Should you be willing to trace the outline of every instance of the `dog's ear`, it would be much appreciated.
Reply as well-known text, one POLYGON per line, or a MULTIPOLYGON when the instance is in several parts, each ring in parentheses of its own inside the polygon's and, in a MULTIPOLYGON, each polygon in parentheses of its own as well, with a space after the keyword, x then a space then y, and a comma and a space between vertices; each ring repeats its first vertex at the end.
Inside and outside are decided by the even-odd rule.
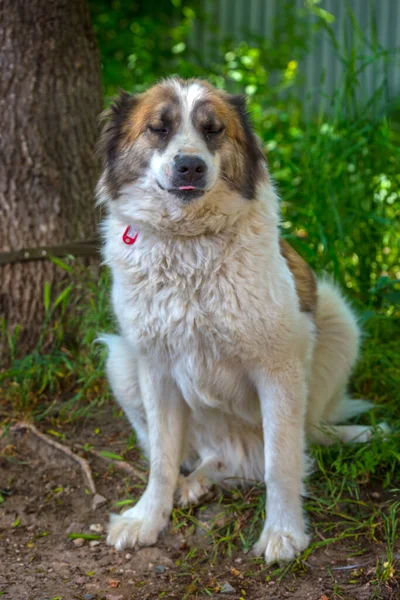
POLYGON ((103 160, 104 166, 110 166, 115 162, 123 133, 123 126, 135 106, 138 102, 138 96, 134 96, 125 91, 121 91, 119 97, 114 100, 111 104, 100 116, 100 122, 104 123, 101 135, 97 147, 97 155, 103 160))
POLYGON ((235 109, 238 113, 239 114, 247 118, 248 117, 247 104, 247 99, 245 94, 241 94, 237 95, 229 94, 228 98, 230 103, 235 109))
POLYGON ((242 128, 246 136, 250 137, 253 136, 255 137, 249 111, 247 105, 247 97, 243 94, 241 95, 229 95, 228 98, 229 102, 234 109, 239 119, 242 128))
POLYGON ((261 144, 260 140, 254 132, 247 105, 247 99, 245 95, 229 95, 228 100, 235 111, 243 134, 242 138, 243 154, 245 157, 245 168, 244 179, 242 187, 242 192, 246 198, 253 199, 255 196, 257 182, 263 177, 265 173, 263 165, 266 163, 266 157, 261 144))

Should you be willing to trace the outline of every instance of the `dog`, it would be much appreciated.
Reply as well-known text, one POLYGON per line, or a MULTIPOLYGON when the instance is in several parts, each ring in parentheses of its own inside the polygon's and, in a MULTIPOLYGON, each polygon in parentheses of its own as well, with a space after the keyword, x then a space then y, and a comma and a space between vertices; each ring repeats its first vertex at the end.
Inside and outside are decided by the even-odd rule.
POLYGON ((337 425, 370 408, 368 401, 349 399, 345 388, 359 351, 360 330, 352 310, 332 283, 317 279, 305 261, 280 237, 278 196, 270 176, 262 147, 250 124, 244 97, 231 95, 200 80, 167 79, 138 95, 123 93, 108 111, 99 146, 104 165, 98 188, 98 200, 108 213, 102 225, 104 259, 112 274, 112 303, 119 327, 119 335, 103 335, 108 351, 106 370, 113 394, 134 428, 138 442, 151 463, 147 488, 135 506, 120 515, 111 515, 107 542, 119 549, 155 544, 170 518, 175 496, 182 505, 196 503, 213 482, 238 485, 249 480, 266 481, 266 520, 253 552, 264 556, 267 563, 292 560, 309 545, 309 537, 302 508, 303 480, 306 473, 306 438, 321 444, 369 440, 372 428, 359 425, 337 425), (181 466, 190 472, 186 478, 179 474, 181 466))

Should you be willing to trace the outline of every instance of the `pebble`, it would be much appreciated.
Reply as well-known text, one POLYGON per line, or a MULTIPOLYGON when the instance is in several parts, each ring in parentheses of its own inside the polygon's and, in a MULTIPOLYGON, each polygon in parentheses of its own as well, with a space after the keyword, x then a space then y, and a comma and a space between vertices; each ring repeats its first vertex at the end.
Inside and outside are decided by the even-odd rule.
POLYGON ((132 558, 132 554, 128 553, 126 554, 125 555, 125 559, 129 560, 130 559, 132 558))
POLYGON ((72 522, 68 527, 66 530, 66 532, 67 534, 72 533, 76 533, 81 532, 84 530, 85 526, 81 523, 76 522, 72 522))
POLYGON ((83 596, 84 600, 94 600, 95 598, 93 594, 87 593, 83 596))
POLYGON ((233 587, 227 582, 225 583, 224 583, 220 590, 220 593, 227 594, 234 594, 236 593, 236 589, 233 587))
POLYGON ((157 574, 161 574, 165 572, 166 568, 164 565, 156 565, 154 569, 154 570, 157 574))
POLYGON ((92 509, 95 510, 103 506, 107 503, 107 499, 103 496, 99 494, 96 493, 93 498, 92 503, 92 509))
POLYGON ((103 533, 104 531, 104 526, 99 523, 94 523, 89 526, 90 531, 92 531, 98 533, 103 533))
POLYGON ((77 539, 73 539, 72 541, 75 547, 81 547, 85 544, 85 540, 82 538, 75 538, 77 539))
POLYGON ((100 541, 98 540, 91 540, 89 543, 90 547, 92 547, 92 548, 97 546, 100 545, 100 541))

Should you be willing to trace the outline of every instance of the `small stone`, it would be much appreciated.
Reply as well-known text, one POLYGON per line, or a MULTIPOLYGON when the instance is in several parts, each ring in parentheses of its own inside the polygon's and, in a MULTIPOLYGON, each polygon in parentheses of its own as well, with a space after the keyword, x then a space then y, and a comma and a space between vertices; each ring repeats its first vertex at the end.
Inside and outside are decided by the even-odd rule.
POLYGON ((83 600, 93 600, 96 598, 92 595, 94 594, 86 593, 83 598, 85 599, 83 600))
POLYGON ((91 524, 89 527, 90 531, 92 531, 98 533, 103 533, 104 531, 104 526, 99 523, 94 523, 96 524, 91 524))
POLYGON ((166 568, 164 565, 156 565, 156 568, 155 566, 154 570, 157 574, 161 574, 165 572, 166 568))
POLYGON ((206 538, 211 530, 216 527, 216 528, 220 528, 224 526, 227 522, 227 516, 225 512, 223 507, 218 503, 215 503, 208 505, 206 509, 202 511, 197 511, 196 517, 197 517, 199 524, 196 528, 196 535, 201 538, 206 538))
POLYGON ((132 554, 128 553, 126 554, 125 555, 125 559, 128 560, 132 558, 132 554))
POLYGON ((160 564, 172 569, 175 567, 175 563, 160 549, 156 547, 147 547, 139 550, 135 553, 134 560, 134 564, 135 570, 139 573, 143 573, 149 570, 152 570, 155 566, 160 564))
POLYGON ((89 543, 90 547, 92 547, 92 548, 97 546, 100 545, 100 541, 98 540, 91 540, 89 543))
POLYGON ((85 527, 82 523, 74 522, 72 522, 68 527, 66 530, 67 535, 68 534, 73 533, 78 533, 83 531, 85 527))
POLYGON ((85 544, 85 540, 82 538, 77 538, 73 540, 73 543, 75 547, 81 547, 85 544))
POLYGON ((382 497, 381 496, 379 492, 374 491, 374 492, 371 493, 371 497, 378 500, 382 497))
POLYGON ((233 561, 238 564, 242 564, 243 562, 243 558, 239 558, 241 557, 237 558, 233 561))
POLYGON ((95 510, 103 506, 107 503, 107 499, 103 496, 99 494, 96 493, 93 498, 92 503, 92 509, 95 510))
POLYGON ((234 594, 236 593, 236 589, 231 586, 227 581, 221 588, 220 591, 220 593, 227 594, 234 594))

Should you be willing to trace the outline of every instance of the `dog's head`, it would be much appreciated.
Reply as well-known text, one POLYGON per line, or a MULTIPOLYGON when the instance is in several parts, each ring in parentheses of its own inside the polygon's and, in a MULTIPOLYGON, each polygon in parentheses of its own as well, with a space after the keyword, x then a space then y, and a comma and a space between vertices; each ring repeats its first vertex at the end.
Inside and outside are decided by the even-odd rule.
POLYGON ((154 222, 155 214, 162 215, 164 221, 184 222, 186 215, 192 218, 208 209, 218 213, 218 209, 230 212, 239 209, 240 204, 247 203, 255 198, 258 185, 266 176, 265 159, 258 140, 251 128, 246 111, 245 99, 216 89, 206 82, 197 80, 186 81, 171 79, 155 85, 146 92, 135 96, 123 93, 106 113, 107 121, 99 145, 104 162, 104 170, 101 182, 101 194, 111 205, 118 204, 119 214, 128 222, 154 222), (229 197, 232 201, 229 208, 229 197))

